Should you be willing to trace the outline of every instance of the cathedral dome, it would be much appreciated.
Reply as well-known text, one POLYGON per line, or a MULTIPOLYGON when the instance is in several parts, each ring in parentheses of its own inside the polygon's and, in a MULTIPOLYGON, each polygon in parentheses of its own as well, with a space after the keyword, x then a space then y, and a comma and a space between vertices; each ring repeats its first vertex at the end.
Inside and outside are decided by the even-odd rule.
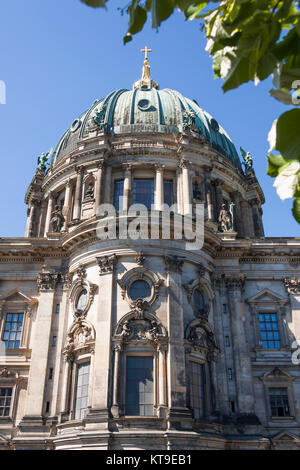
POLYGON ((67 154, 77 148, 79 140, 87 137, 91 131, 102 129, 105 133, 117 135, 147 133, 178 134, 190 128, 204 137, 210 144, 214 148, 230 160, 235 167, 241 168, 240 160, 234 144, 226 132, 213 117, 199 107, 196 101, 187 98, 177 91, 169 89, 158 90, 153 85, 147 86, 141 84, 133 90, 120 89, 109 94, 103 99, 96 101, 90 109, 74 121, 71 126, 62 137, 53 154, 51 166, 55 166, 67 154))

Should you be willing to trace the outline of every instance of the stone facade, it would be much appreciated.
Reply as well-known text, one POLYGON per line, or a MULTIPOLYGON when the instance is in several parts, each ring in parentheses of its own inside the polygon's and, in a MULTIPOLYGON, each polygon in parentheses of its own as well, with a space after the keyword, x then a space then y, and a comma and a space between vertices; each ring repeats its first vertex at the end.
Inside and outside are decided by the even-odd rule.
POLYGON ((300 449, 300 368, 292 362, 292 343, 300 337, 300 239, 264 237, 261 207, 265 199, 253 171, 245 173, 194 129, 193 121, 176 135, 132 129, 131 133, 115 134, 95 123, 47 172, 37 171, 27 192, 28 216, 25 238, 0 238, 0 389, 11 395, 2 414, 0 405, 0 449, 300 449), (98 239, 97 228, 101 215, 98 211, 99 204, 114 202, 115 181, 124 180, 122 209, 129 208, 133 197, 134 178, 152 178, 154 182, 154 202, 156 211, 161 212, 164 201, 164 180, 172 181, 173 201, 179 214, 184 214, 188 204, 203 203, 205 215, 204 244, 201 250, 186 250, 186 241, 175 238, 173 230, 168 239, 98 239), (151 399, 152 413, 128 415, 127 361, 129 357, 152 358, 151 399), (263 347, 260 314, 275 314, 279 337, 277 347, 263 347), (233 228, 227 232, 220 230, 219 215, 223 204, 234 201, 233 228), (270 390, 284 390, 289 404, 277 416, 271 407, 270 390), (138 280, 146 281, 150 289, 146 299, 131 297, 131 285, 138 280), (79 372, 87 366, 84 410, 78 404, 79 372), (23 315, 18 335, 9 322, 9 314, 23 315), (4 334, 10 329, 11 345, 4 334))

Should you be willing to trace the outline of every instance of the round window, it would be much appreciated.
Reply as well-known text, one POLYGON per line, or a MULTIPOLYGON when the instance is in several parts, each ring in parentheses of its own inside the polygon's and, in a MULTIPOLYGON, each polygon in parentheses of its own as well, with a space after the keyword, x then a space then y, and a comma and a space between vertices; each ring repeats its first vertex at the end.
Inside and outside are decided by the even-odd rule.
POLYGON ((82 120, 76 119, 72 124, 70 129, 72 133, 76 132, 80 127, 82 122, 80 121, 82 120))
POLYGON ((140 298, 142 299, 145 298, 150 297, 151 293, 151 288, 149 284, 146 281, 142 280, 137 280, 132 283, 130 287, 129 294, 132 300, 136 300, 140 298))
POLYGON ((88 301, 88 294, 86 289, 82 290, 78 297, 76 305, 76 309, 82 311, 86 308, 88 301))
POLYGON ((145 99, 141 99, 138 103, 138 107, 142 110, 147 110, 148 108, 149 110, 150 104, 149 100, 145 99))
POLYGON ((202 311, 205 309, 205 304, 204 297, 200 290, 198 290, 198 289, 194 291, 193 298, 195 307, 199 310, 202 311))

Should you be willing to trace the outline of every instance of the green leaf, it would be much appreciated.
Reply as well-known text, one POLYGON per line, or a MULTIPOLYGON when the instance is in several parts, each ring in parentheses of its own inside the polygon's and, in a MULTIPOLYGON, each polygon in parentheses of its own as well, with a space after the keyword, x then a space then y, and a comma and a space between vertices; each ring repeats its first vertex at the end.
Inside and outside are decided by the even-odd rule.
MULTIPOLYGON (((145 10, 139 5, 138 6, 137 2, 133 2, 131 6, 130 6, 128 10, 129 16, 129 25, 128 32, 131 34, 135 34, 140 31, 141 31, 147 19, 147 14, 145 10)), ((127 37, 125 36, 124 40, 127 37)))
POLYGON ((294 217, 299 224, 300 224, 300 197, 296 197, 294 200, 294 202, 292 212, 294 217))
POLYGON ((129 33, 128 33, 123 37, 123 42, 125 46, 128 42, 132 41, 132 35, 129 33))
POLYGON ((152 26, 155 29, 159 27, 162 21, 166 20, 173 12, 175 7, 175 3, 171 0, 152 0, 151 4, 152 26))
POLYGON ((300 135, 299 131, 300 127, 300 109, 293 109, 286 112, 281 115, 277 122, 276 129, 276 133, 275 148, 282 154, 284 158, 289 159, 296 159, 300 160, 300 135))
POLYGON ((82 2, 91 7, 97 8, 100 7, 105 7, 105 4, 107 0, 81 0, 82 2))

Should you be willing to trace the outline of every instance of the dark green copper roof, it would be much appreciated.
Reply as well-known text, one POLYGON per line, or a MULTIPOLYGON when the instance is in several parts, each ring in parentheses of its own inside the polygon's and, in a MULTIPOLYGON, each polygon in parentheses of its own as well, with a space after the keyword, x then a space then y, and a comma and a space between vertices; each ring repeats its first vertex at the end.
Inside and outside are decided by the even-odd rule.
POLYGON ((88 131, 98 126, 110 134, 151 133, 176 134, 184 131, 185 116, 192 113, 194 117, 194 125, 203 136, 209 141, 211 146, 217 150, 230 160, 235 167, 241 168, 240 160, 235 147, 225 130, 205 111, 201 109, 195 101, 184 97, 177 91, 169 89, 158 90, 154 88, 145 89, 141 87, 130 91, 122 89, 112 92, 105 98, 95 102, 91 108, 79 118, 75 120, 71 126, 62 137, 53 155, 51 165, 53 166, 65 155, 77 147, 78 140, 85 136, 88 131))

